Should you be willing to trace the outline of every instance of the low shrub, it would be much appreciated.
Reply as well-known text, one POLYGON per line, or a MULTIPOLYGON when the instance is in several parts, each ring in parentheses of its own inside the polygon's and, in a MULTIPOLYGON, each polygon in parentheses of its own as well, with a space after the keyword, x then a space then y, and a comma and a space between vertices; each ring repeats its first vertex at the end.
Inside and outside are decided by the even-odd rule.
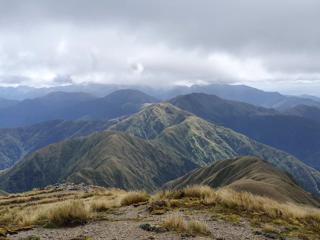
POLYGON ((210 232, 206 223, 196 220, 192 220, 188 222, 184 220, 185 219, 181 216, 173 215, 168 217, 168 218, 164 220, 162 226, 172 231, 173 231, 195 235, 208 235, 211 233, 210 232))

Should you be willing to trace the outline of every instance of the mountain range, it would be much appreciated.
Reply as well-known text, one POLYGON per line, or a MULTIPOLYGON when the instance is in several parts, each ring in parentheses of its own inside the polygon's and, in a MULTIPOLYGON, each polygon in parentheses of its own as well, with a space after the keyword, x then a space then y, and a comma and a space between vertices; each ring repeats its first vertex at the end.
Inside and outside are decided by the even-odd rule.
POLYGON ((60 86, 45 88, 34 88, 25 86, 13 87, 0 87, 0 97, 3 98, 15 100, 22 100, 42 97, 53 92, 82 92, 99 97, 103 97, 115 91, 123 89, 135 89, 146 93, 158 99, 165 100, 181 95, 193 93, 203 93, 216 95, 222 98, 232 100, 244 102, 251 104, 268 108, 272 108, 284 110, 299 105, 320 106, 320 99, 316 97, 307 95, 297 96, 290 96, 274 92, 263 91, 255 88, 243 85, 214 84, 204 85, 180 86, 176 86, 159 88, 147 86, 137 85, 99 84, 71 84, 73 85, 60 86))
POLYGON ((87 136, 68 140, 52 144, 26 156, 11 168, 0 173, 0 188, 8 192, 17 192, 24 191, 34 188, 65 181, 82 182, 112 187, 122 187, 126 189, 144 189, 150 191, 200 166, 205 166, 214 162, 246 155, 257 156, 273 164, 276 168, 291 174, 297 183, 306 190, 315 194, 319 194, 320 176, 319 172, 309 167, 291 155, 260 143, 234 131, 208 122, 190 113, 180 109, 168 103, 159 103, 145 106, 141 111, 115 122, 105 131, 87 136))
MULTIPOLYGON (((194 114, 210 122, 227 127, 244 134, 258 141, 263 143, 285 151, 295 156, 316 169, 320 169, 320 164, 319 160, 320 154, 320 122, 317 122, 317 114, 300 114, 294 113, 292 109, 290 114, 286 113, 282 113, 273 109, 269 109, 248 104, 229 100, 222 99, 214 95, 199 93, 191 94, 179 96, 170 100, 171 103, 178 107, 194 114)), ((308 109, 311 108, 315 113, 320 112, 320 109, 313 107, 303 107, 308 109)))
POLYGON ((22 127, 46 121, 55 120, 106 120, 122 116, 131 114, 139 110, 143 104, 157 101, 156 99, 139 91, 133 90, 120 90, 101 98, 96 97, 87 93, 75 92, 70 93, 62 92, 54 92, 44 96, 33 99, 24 100, 6 108, 1 109, 0 114, 0 128, 9 128, 22 127))

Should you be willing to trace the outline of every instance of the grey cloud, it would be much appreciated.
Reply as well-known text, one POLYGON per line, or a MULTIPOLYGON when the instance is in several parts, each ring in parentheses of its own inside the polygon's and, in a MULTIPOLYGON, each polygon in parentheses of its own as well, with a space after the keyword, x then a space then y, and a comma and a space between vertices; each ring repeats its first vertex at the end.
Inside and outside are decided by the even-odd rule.
POLYGON ((73 82, 73 80, 71 76, 69 75, 58 75, 52 80, 54 83, 61 84, 72 84, 73 82))
POLYGON ((73 81, 122 82, 159 84, 159 78, 163 84, 204 81, 209 82, 223 81, 228 82, 286 82, 291 85, 296 79, 305 79, 316 82, 320 73, 320 29, 317 25, 320 21, 320 2, 316 0, 245 0, 241 1, 235 0, 167 0, 163 1, 153 0, 121 0, 117 1, 105 0, 68 0, 64 1, 44 0, 12 1, 0 0, 0 75, 17 75, 34 80, 29 84, 37 84, 37 79, 41 79, 43 84, 60 83, 53 77, 59 74, 72 77, 73 81))

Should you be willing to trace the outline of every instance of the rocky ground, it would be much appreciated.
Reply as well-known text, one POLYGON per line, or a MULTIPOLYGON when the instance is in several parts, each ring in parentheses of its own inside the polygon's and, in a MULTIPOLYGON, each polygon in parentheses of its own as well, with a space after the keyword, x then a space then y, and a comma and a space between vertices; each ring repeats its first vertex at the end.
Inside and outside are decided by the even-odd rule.
POLYGON ((271 233, 264 233, 256 228, 251 227, 250 223, 243 219, 237 222, 224 220, 220 219, 209 213, 204 211, 195 211, 189 212, 181 209, 174 212, 165 213, 161 215, 150 215, 145 205, 122 207, 113 212, 108 213, 104 216, 104 220, 92 222, 85 225, 71 228, 60 228, 56 229, 42 228, 36 228, 13 235, 8 237, 8 239, 28 239, 59 240, 83 240, 88 239, 100 240, 104 239, 109 240, 132 239, 156 239, 160 240, 171 239, 193 239, 240 240, 250 239, 255 240, 282 239, 271 233), (186 220, 200 220, 206 223, 211 234, 208 236, 194 236, 181 233, 171 232, 158 227, 162 220, 173 214, 184 216, 186 220), (29 237, 34 236, 34 238, 29 237))

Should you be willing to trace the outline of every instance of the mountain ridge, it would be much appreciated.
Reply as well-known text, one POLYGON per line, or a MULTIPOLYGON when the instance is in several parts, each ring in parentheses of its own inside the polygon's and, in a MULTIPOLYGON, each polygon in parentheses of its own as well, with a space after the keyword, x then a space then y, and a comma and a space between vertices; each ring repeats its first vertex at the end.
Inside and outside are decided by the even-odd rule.
POLYGON ((227 187, 239 192, 249 192, 255 195, 271 198, 283 203, 290 202, 295 202, 301 204, 307 204, 320 207, 320 201, 306 192, 297 185, 287 173, 280 171, 267 162, 255 157, 246 156, 217 162, 211 165, 210 165, 196 169, 179 178, 166 183, 162 188, 169 189, 180 189, 194 185, 207 185, 213 188, 218 188, 227 187))
MULTIPOLYGON (((130 142, 135 143, 139 142, 142 147, 139 161, 151 161, 155 165, 154 161, 163 161, 163 154, 167 154, 173 165, 169 168, 163 169, 161 174, 167 175, 167 171, 176 170, 178 162, 194 168, 200 165, 204 166, 218 161, 245 155, 251 155, 260 157, 273 164, 278 168, 291 174, 301 187, 310 192, 320 194, 319 188, 320 184, 320 173, 304 164, 289 154, 257 142, 243 135, 226 128, 208 122, 188 112, 182 110, 168 103, 157 103, 146 106, 137 113, 116 122, 107 129, 117 135, 123 134, 130 140, 114 144, 113 140, 105 144, 103 137, 100 144, 94 134, 89 136, 53 144, 26 157, 12 168, 0 174, 0 187, 6 191, 23 191, 31 187, 42 186, 56 181, 69 180, 65 177, 56 179, 58 168, 68 172, 68 176, 75 176, 72 180, 81 179, 95 184, 99 183, 110 169, 106 163, 112 160, 112 156, 118 155, 117 161, 123 161, 126 165, 136 161, 135 149, 123 150, 130 147, 130 142), (37 162, 47 160, 52 164, 56 163, 60 167, 47 169, 45 164, 41 169, 37 162), (97 160, 103 167, 88 171, 87 167, 91 168, 97 160), (25 172, 36 170, 41 172, 32 174, 35 180, 29 179, 25 172), (54 181, 48 180, 49 171, 53 171, 52 175, 54 181), (72 159, 72 163, 64 162, 59 162, 63 159, 72 159), (150 158, 145 158, 144 155, 149 156, 153 153, 159 153, 150 158), (71 168, 74 163, 81 168, 71 168), (122 151, 117 147, 122 146, 122 151), (151 153, 147 148, 152 148, 151 153), (55 149, 53 152, 48 149, 55 149), (85 165, 86 160, 90 161, 85 165), (33 164, 34 168, 29 169, 33 164), (112 152, 117 148, 117 152, 112 152), (29 182, 29 186, 24 185, 29 182), (72 174, 74 172, 79 174, 72 174)), ((113 177, 129 179, 126 173, 115 167, 119 174, 113 177)), ((177 178, 179 173, 169 174, 172 178, 177 178)), ((142 187, 139 185, 130 185, 129 187, 142 187)), ((145 169, 136 170, 142 173, 145 169)), ((107 132, 101 132, 102 136, 107 132)), ((151 184, 148 188, 153 189, 151 184)))
POLYGON ((182 95, 172 99, 169 102, 180 108, 190 112, 210 122, 224 126, 232 129, 258 141, 287 152, 295 156, 316 169, 320 169, 317 159, 320 154, 319 150, 320 140, 320 124, 312 120, 299 116, 295 116, 282 113, 272 109, 268 109, 244 103, 222 99, 216 96, 200 93, 192 93, 194 94, 182 95))

